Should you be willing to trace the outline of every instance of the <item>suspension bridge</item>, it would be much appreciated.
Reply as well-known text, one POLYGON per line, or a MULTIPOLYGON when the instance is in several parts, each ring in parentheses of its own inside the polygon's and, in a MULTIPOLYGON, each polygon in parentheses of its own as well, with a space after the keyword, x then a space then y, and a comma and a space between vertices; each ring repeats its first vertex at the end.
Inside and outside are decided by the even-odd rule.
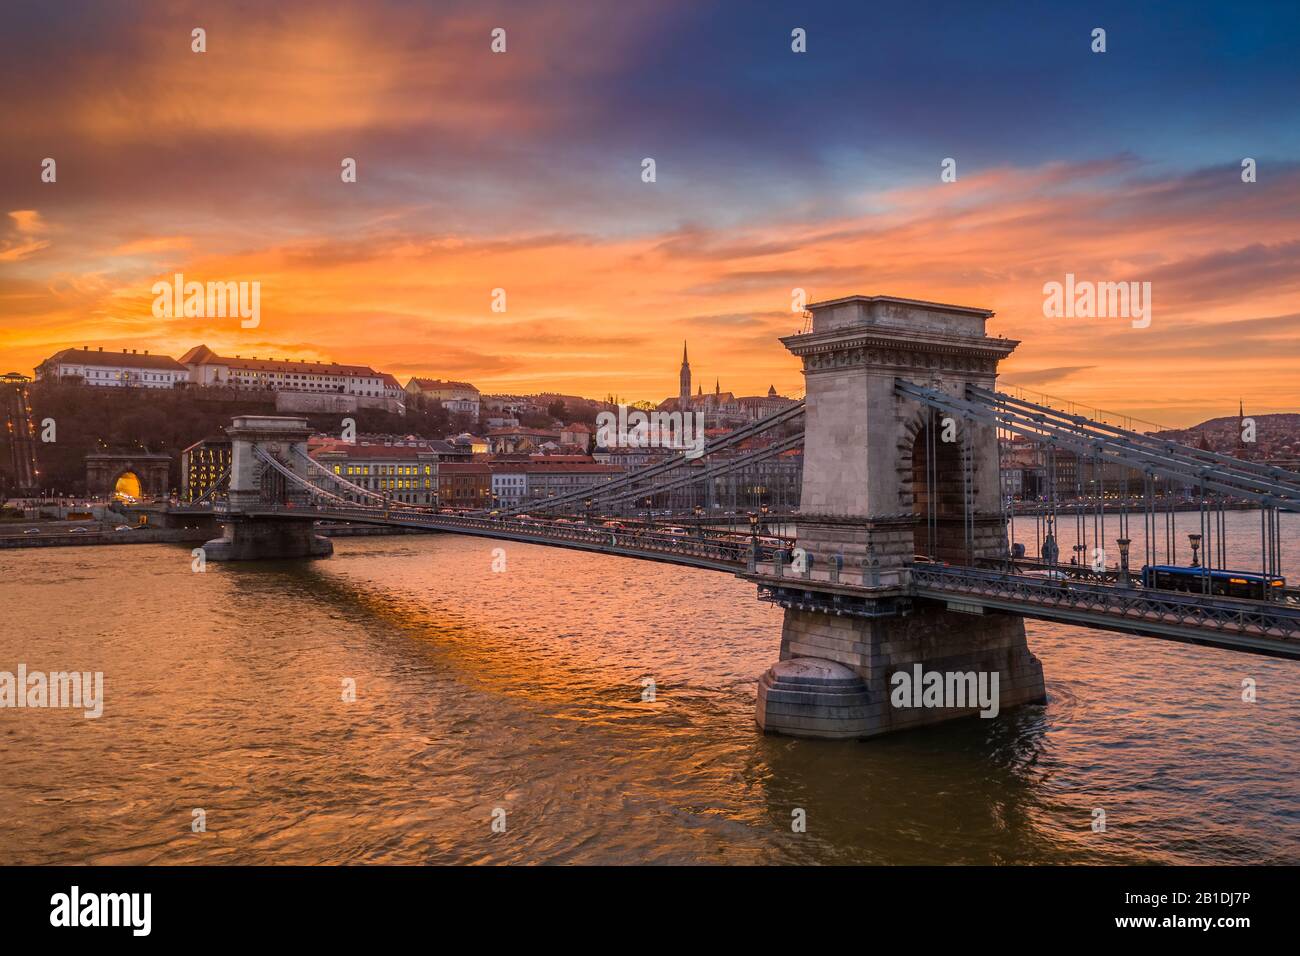
POLYGON ((229 430, 233 452, 227 487, 211 506, 225 523, 225 535, 205 546, 211 560, 323 555, 332 547, 312 529, 319 520, 385 525, 560 547, 731 573, 755 584, 759 598, 784 608, 780 659, 759 682, 758 721, 766 730, 806 736, 865 737, 974 713, 972 707, 893 707, 889 701, 889 675, 921 663, 926 670, 999 673, 1002 707, 1044 700, 1042 667, 1026 645, 1023 620, 1029 618, 1300 660, 1300 602, 1282 577, 1280 513, 1300 511, 1300 474, 1184 445, 1015 396, 996 388, 997 365, 1020 343, 985 333, 989 311, 885 296, 854 296, 811 305, 812 328, 780 340, 804 365, 807 398, 707 443, 700 456, 679 454, 597 485, 514 508, 458 513, 399 504, 310 458, 304 420, 243 416, 229 430), (799 446, 804 456, 803 499, 797 517, 750 514, 747 532, 697 519, 692 530, 592 518, 746 469, 799 446), (999 445, 1015 435, 1046 448, 1049 496, 1035 522, 1035 554, 1009 536, 1010 502, 1001 489, 999 445), (1244 501, 1260 514, 1259 566, 1247 572, 1230 566, 1223 512, 1244 501), (1199 516, 1189 565, 1176 565, 1173 487, 1193 492, 1199 516), (1058 458, 1094 475, 1095 498, 1067 509, 1056 498, 1058 458), (1102 494, 1108 473, 1126 475, 1142 492, 1108 505, 1102 494), (1085 560, 1061 562, 1057 530, 1072 520, 1085 560), (794 537, 773 534, 767 524, 779 518, 796 523, 794 537), (1140 528, 1142 564, 1131 567, 1130 544, 1140 528), (1117 530, 1113 551, 1103 538, 1108 526, 1117 530))

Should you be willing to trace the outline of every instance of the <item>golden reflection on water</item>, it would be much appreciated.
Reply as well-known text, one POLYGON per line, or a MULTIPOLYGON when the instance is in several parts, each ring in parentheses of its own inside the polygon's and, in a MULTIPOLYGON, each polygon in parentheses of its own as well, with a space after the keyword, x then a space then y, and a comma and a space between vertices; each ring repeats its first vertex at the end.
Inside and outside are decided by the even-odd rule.
POLYGON ((491 572, 492 542, 446 536, 339 539, 335 558, 317 562, 215 565, 191 574, 188 549, 151 545, 0 552, 0 592, 13 624, 0 639, 0 668, 103 669, 106 715, 91 722, 64 712, 0 711, 0 862, 807 862, 846 863, 1155 862, 1295 862, 1300 859, 1296 663, 1033 622, 1030 645, 1045 663, 1049 705, 857 744, 762 737, 753 725, 754 681, 777 655, 780 612, 755 600, 752 587, 721 574, 523 545, 507 545, 507 572, 491 572), (1243 676, 1258 681, 1259 703, 1239 701, 1243 676), (507 833, 490 832, 495 808, 507 810, 507 833), (195 807, 207 812, 207 833, 189 829, 195 807), (1107 833, 1090 829, 1096 807, 1106 809, 1107 833), (807 833, 790 831, 795 809, 807 813, 807 833), (655 701, 641 700, 645 678, 655 681, 655 701), (356 700, 341 699, 347 678, 356 681, 356 700))

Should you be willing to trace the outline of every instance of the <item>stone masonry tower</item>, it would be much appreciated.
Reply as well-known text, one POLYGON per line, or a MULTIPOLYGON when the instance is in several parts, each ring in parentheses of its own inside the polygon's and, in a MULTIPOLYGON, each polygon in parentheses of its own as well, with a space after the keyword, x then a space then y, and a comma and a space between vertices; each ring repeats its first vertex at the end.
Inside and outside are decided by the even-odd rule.
POLYGON ((207 560, 221 561, 295 558, 331 555, 332 542, 314 533, 314 515, 307 492, 259 457, 258 452, 275 458, 287 470, 305 477, 307 469, 301 460, 307 453, 307 442, 311 432, 306 419, 250 415, 237 417, 226 431, 232 441, 232 460, 228 499, 222 517, 224 535, 203 545, 207 560))
MULTIPOLYGON (((986 335, 987 310, 884 296, 853 296, 809 305, 813 331, 781 340, 803 363, 806 385, 804 473, 797 542, 812 568, 837 568, 824 585, 810 572, 797 585, 809 599, 786 603, 779 663, 759 682, 758 721, 768 731, 823 737, 863 737, 974 714, 978 708, 915 708, 890 705, 891 677, 920 663, 924 671, 998 673, 1000 708, 1044 700, 1043 670, 1026 646, 1023 618, 999 613, 967 613, 910 596, 910 569, 917 555, 959 566, 1007 556, 996 433, 992 425, 949 418, 895 391, 897 379, 962 397, 967 384, 994 389, 998 364, 1019 342, 986 335), (868 609, 854 615, 842 612, 848 600, 868 609)), ((753 575, 761 585, 774 583, 760 566, 753 575)), ((786 577, 780 587, 796 585, 786 577)))
POLYGON ((975 558, 998 558, 1005 553, 996 434, 991 426, 944 419, 916 401, 895 396, 896 378, 961 396, 967 383, 994 389, 998 362, 1011 353, 1019 342, 986 336, 985 325, 991 311, 881 296, 853 296, 808 306, 814 315, 812 334, 786 337, 782 343, 803 361, 807 392, 803 486, 799 544, 815 553, 842 553, 847 567, 874 560, 879 568, 881 585, 905 584, 914 554, 928 552, 922 531, 930 495, 935 496, 936 558, 965 564, 964 471, 971 455, 976 536, 975 558))

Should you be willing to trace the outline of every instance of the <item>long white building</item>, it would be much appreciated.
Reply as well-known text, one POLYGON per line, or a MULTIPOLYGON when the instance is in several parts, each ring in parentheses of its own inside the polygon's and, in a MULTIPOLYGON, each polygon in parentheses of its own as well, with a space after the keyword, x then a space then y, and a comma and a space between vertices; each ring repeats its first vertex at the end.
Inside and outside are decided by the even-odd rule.
POLYGON ((179 361, 190 371, 190 382, 202 386, 216 385, 281 391, 286 390, 325 393, 339 393, 371 398, 385 398, 385 375, 367 366, 241 356, 220 356, 203 344, 190 349, 179 361))
POLYGON ((120 387, 170 388, 189 379, 189 368, 168 356, 124 349, 120 352, 85 347, 64 349, 42 362, 36 369, 37 378, 49 380, 78 380, 89 386, 120 387))

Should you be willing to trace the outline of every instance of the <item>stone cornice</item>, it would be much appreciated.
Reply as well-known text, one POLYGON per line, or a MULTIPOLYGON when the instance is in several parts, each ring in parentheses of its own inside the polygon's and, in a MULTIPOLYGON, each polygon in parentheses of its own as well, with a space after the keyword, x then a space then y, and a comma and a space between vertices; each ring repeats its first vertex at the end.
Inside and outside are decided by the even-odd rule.
MULTIPOLYGON (((926 515, 908 512, 869 515, 865 514, 849 515, 805 512, 793 517, 792 522, 798 526, 845 527, 879 527, 892 524, 909 526, 925 518, 926 515)), ((976 511, 973 517, 976 522, 983 524, 1005 522, 1005 517, 999 513, 976 511)), ((950 519, 961 516, 946 516, 950 519)))
POLYGON ((848 349, 866 349, 916 351, 937 354, 1005 358, 1020 344, 1019 340, 1000 338, 947 335, 942 333, 876 326, 855 326, 831 330, 826 332, 787 336, 779 340, 794 354, 801 357, 814 354, 842 351, 848 349))
POLYGON ((995 375, 999 361, 1009 355, 1019 344, 1017 340, 944 334, 940 332, 899 329, 876 326, 851 326, 820 333, 790 336, 780 339, 792 353, 802 359, 806 374, 854 368, 876 368, 907 372, 922 370, 995 375))
POLYGON ((801 527, 819 526, 824 527, 851 527, 858 528, 894 524, 911 526, 921 517, 912 512, 874 515, 854 515, 810 513, 806 512, 794 517, 793 523, 801 527))

